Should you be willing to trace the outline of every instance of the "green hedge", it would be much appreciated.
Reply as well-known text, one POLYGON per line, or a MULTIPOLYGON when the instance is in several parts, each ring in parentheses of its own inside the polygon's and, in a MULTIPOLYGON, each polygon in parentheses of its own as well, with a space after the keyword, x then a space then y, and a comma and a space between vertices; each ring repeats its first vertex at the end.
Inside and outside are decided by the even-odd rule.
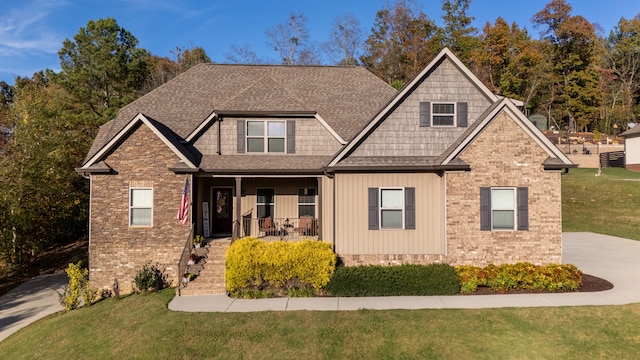
POLYGON ((554 264, 539 266, 525 262, 515 264, 489 265, 483 268, 465 265, 456 267, 460 280, 462 293, 475 293, 478 287, 486 287, 499 292, 505 292, 511 289, 522 289, 542 291, 578 291, 582 281, 582 273, 574 265, 568 264, 564 265, 554 264))
POLYGON ((325 289, 332 296, 354 297, 371 296, 398 296, 421 295, 452 295, 460 292, 460 287, 458 276, 454 268, 446 264, 412 265, 407 264, 395 266, 382 266, 376 265, 348 267, 338 267, 325 289))
POLYGON ((235 241, 227 251, 225 275, 227 290, 232 293, 248 290, 262 290, 266 288, 280 288, 285 290, 310 288, 319 289, 325 286, 329 281, 335 269, 336 256, 328 242, 310 240, 295 242, 276 241, 268 242, 253 238, 244 238, 235 241))

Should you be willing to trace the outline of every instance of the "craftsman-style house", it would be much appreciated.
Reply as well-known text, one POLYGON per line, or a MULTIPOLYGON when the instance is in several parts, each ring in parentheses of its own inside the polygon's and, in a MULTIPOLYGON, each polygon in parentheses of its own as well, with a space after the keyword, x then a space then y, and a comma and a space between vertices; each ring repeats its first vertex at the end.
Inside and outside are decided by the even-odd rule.
POLYGON ((84 165, 77 170, 91 181, 90 236, 90 279, 97 286, 110 286, 116 278, 126 288, 136 271, 148 261, 157 262, 175 283, 179 281, 179 264, 190 249, 190 240, 195 234, 215 239, 249 236, 287 240, 309 238, 329 242, 346 265, 444 262, 452 264, 479 264, 525 261, 541 264, 561 261, 561 222, 560 177, 562 170, 575 166, 522 113, 511 100, 494 95, 446 48, 428 66, 398 92, 361 67, 283 66, 200 64, 120 110, 117 117, 101 127, 84 165), (190 204, 187 225, 175 218, 187 181, 190 204))

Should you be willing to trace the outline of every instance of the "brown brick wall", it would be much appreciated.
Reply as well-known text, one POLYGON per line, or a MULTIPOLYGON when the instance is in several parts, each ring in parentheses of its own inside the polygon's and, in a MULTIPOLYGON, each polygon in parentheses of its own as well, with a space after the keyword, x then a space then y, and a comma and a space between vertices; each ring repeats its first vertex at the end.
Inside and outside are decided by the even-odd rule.
POLYGON ((173 284, 177 284, 177 266, 181 252, 189 235, 189 226, 181 224, 176 218, 186 175, 177 175, 167 169, 177 163, 179 159, 146 125, 139 125, 104 161, 117 172, 117 175, 91 175, 91 212, 90 217, 91 227, 89 253, 90 279, 92 286, 100 288, 110 288, 116 278, 123 293, 131 292, 135 273, 146 263, 150 261, 165 270, 173 284), (138 186, 153 187, 153 226, 139 228, 129 227, 129 188, 138 186))
POLYGON ((509 263, 524 261, 532 262, 536 264, 561 263, 561 193, 560 172, 543 171, 541 163, 549 156, 503 111, 461 154, 460 158, 470 164, 472 171, 463 173, 450 173, 446 174, 447 246, 447 261, 452 264, 468 264, 479 265, 509 263), (479 197, 480 187, 495 187, 494 186, 529 187, 529 231, 480 231, 480 208, 479 197))

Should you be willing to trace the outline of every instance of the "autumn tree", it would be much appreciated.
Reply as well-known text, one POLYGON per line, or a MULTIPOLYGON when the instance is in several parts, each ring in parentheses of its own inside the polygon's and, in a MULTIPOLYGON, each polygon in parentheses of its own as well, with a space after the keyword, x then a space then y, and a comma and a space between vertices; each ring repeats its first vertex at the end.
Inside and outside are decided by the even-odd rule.
POLYGON ((437 53, 440 49, 440 41, 438 37, 438 29, 434 22, 428 18, 426 14, 417 8, 414 3, 407 0, 399 0, 395 3, 377 12, 376 18, 371 33, 365 41, 364 52, 360 59, 363 66, 386 82, 398 88, 415 76, 437 53))
POLYGON ((130 32, 120 27, 112 17, 95 21, 91 20, 75 35, 73 40, 66 39, 59 53, 62 71, 59 75, 59 83, 87 109, 93 116, 97 117, 99 122, 103 122, 113 117, 117 110, 138 97, 148 75, 147 59, 148 55, 147 51, 137 47, 138 41, 130 32))
POLYGON ((329 38, 324 47, 335 64, 344 65, 358 65, 358 61, 357 56, 364 40, 364 34, 360 26, 359 21, 352 13, 336 18, 333 23, 330 31, 329 38))
POLYGON ((444 15, 442 16, 444 25, 442 29, 442 44, 452 50, 461 61, 468 64, 473 50, 479 46, 479 41, 476 35, 478 30, 471 25, 474 19, 468 12, 471 0, 443 0, 442 8, 444 15))
POLYGON ((534 108, 537 103, 537 95, 546 73, 547 69, 540 42, 532 40, 526 29, 520 27, 515 23, 508 25, 504 19, 499 16, 493 25, 487 22, 479 39, 479 46, 471 52, 471 62, 475 64, 476 71, 488 87, 497 94, 521 100, 525 103, 525 108, 534 108))
POLYGON ((147 59, 148 75, 141 92, 143 94, 148 92, 163 84, 192 67, 200 63, 210 63, 211 61, 203 48, 199 47, 187 48, 177 47, 171 52, 173 59, 152 55, 147 59))
POLYGON ((599 117, 599 108, 601 100, 601 94, 599 90, 600 76, 597 66, 597 38, 592 24, 587 21, 583 16, 571 16, 571 6, 564 0, 552 0, 544 9, 534 15, 532 20, 536 26, 542 30, 541 34, 550 46, 551 53, 550 62, 553 66, 553 75, 550 99, 558 117, 564 120, 568 127, 573 131, 595 125, 599 117))
POLYGON ((312 45, 309 40, 309 32, 307 28, 307 20, 305 16, 301 14, 291 13, 285 23, 279 23, 266 31, 267 41, 267 45, 279 54, 283 65, 308 65, 320 63, 319 56, 316 49, 312 45))

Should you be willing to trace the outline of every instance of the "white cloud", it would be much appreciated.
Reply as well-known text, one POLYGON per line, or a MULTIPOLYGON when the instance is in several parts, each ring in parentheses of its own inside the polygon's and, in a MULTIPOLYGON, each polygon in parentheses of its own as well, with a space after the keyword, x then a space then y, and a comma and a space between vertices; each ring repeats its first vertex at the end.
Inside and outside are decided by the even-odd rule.
POLYGON ((32 0, 30 1, 12 2, 13 5, 7 6, 0 17, 0 56, 12 56, 41 53, 54 54, 57 52, 63 39, 51 25, 51 21, 47 21, 53 11, 68 4, 65 0, 48 1, 46 0, 32 0))

